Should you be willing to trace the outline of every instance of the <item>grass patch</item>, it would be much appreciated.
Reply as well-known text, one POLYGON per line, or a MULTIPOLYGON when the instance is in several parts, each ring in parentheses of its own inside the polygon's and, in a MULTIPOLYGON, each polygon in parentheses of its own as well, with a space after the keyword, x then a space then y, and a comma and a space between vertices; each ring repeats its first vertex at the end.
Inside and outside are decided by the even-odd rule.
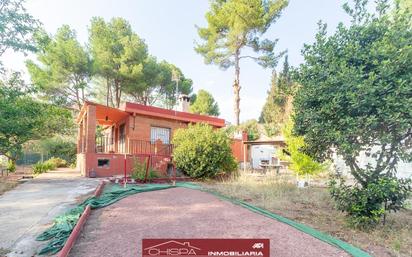
POLYGON ((321 231, 329 234, 363 249, 374 256, 412 256, 412 210, 403 210, 399 212, 389 214, 387 218, 387 224, 384 226, 381 225, 374 229, 369 231, 363 231, 351 228, 347 225, 344 214, 334 208, 334 204, 327 189, 320 187, 298 188, 292 182, 292 176, 285 174, 274 176, 258 176, 251 174, 244 174, 235 179, 223 182, 205 183, 203 186, 228 196, 251 203, 252 204, 266 209, 285 217, 310 226, 321 231))

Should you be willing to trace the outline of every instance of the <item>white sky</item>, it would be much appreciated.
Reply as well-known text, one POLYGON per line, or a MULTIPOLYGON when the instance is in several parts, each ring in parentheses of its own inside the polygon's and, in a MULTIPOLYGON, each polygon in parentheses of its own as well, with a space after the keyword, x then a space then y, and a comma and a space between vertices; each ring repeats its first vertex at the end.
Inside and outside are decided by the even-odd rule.
MULTIPOLYGON (((205 26, 204 15, 208 8, 208 0, 70 0, 27 0, 26 7, 31 14, 42 22, 46 30, 50 33, 55 33, 57 28, 64 24, 68 24, 77 31, 78 37, 81 42, 86 43, 88 36, 87 30, 91 18, 95 16, 101 16, 107 19, 120 16, 128 20, 134 29, 148 44, 149 52, 160 60, 165 59, 181 68, 186 77, 193 79, 194 92, 202 88, 211 92, 217 101, 221 112, 221 117, 233 123, 233 92, 232 88, 233 76, 233 69, 222 71, 218 67, 204 64, 201 56, 194 52, 194 42, 198 39, 195 25, 205 26)), ((304 43, 312 42, 317 29, 317 21, 322 20, 328 23, 329 31, 333 31, 340 21, 348 22, 349 18, 343 11, 341 7, 344 1, 324 0, 291 0, 289 6, 285 9, 281 18, 271 28, 265 35, 270 39, 280 38, 277 51, 288 50, 290 65, 297 65, 303 61, 300 52, 304 43)), ((271 71, 262 68, 250 61, 244 61, 241 65, 241 121, 253 118, 258 118, 266 97, 266 93, 269 88, 271 71)), ((9 52, 3 55, 2 61, 8 68, 25 71, 24 60, 33 56, 26 57, 20 54, 9 52)))

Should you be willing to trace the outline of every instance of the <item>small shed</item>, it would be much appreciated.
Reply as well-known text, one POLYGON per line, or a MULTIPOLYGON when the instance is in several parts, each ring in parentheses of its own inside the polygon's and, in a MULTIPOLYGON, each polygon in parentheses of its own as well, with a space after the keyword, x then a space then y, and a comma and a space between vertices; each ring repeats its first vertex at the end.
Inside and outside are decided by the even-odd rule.
POLYGON ((260 139, 253 141, 243 141, 243 151, 244 155, 243 159, 245 160, 243 167, 244 171, 247 169, 245 163, 249 162, 252 169, 261 169, 273 167, 274 168, 279 168, 286 165, 282 162, 281 162, 279 158, 279 154, 286 145, 285 141, 283 137, 276 137, 274 138, 260 139))

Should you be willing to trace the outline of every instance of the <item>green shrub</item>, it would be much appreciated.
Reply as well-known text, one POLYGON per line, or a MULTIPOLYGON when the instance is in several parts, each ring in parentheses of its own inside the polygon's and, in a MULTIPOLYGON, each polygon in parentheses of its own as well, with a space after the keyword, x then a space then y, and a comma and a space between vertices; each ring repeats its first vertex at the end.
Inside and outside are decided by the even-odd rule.
POLYGON ((41 174, 47 172, 46 166, 41 162, 39 162, 37 163, 32 166, 32 170, 34 174, 41 174))
POLYGON ((52 170, 56 169, 56 167, 54 163, 48 161, 44 161, 46 162, 43 162, 43 165, 48 172, 48 170, 52 170))
MULTIPOLYGON (((139 180, 143 180, 145 179, 146 171, 146 164, 138 161, 139 160, 134 160, 131 177, 134 179, 139 180)), ((148 179, 158 178, 159 177, 156 171, 150 169, 148 175, 148 179)))
POLYGON ((52 164, 55 168, 65 167, 69 166, 68 165, 67 161, 61 158, 55 157, 53 157, 51 158, 45 162, 48 163, 52 164))
POLYGON ((39 162, 35 164, 32 166, 32 170, 34 174, 41 174, 46 172, 50 170, 54 170, 56 167, 54 163, 47 161, 45 162, 39 162))
POLYGON ((242 131, 246 131, 248 135, 248 140, 256 140, 259 138, 260 134, 257 120, 253 119, 249 120, 248 120, 240 124, 239 127, 242 131))
POLYGON ((289 154, 281 154, 282 159, 291 162, 289 167, 296 175, 300 176, 311 175, 315 175, 326 171, 328 167, 328 163, 320 163, 314 160, 313 158, 302 151, 305 145, 304 137, 300 136, 296 136, 292 134, 294 124, 293 124, 292 120, 289 120, 282 129, 282 133, 285 138, 286 145, 285 149, 289 154))
POLYGON ((14 161, 10 160, 8 160, 6 170, 7 168, 8 172, 12 173, 16 171, 16 165, 14 161))
POLYGON ((189 127, 185 129, 180 129, 175 132, 173 140, 174 148, 173 157, 177 167, 192 178, 212 178, 220 175, 224 175, 232 172, 237 169, 237 164, 234 158, 233 158, 230 146, 231 140, 223 130, 215 130, 210 126, 203 124, 197 124, 195 125, 189 125, 189 127))
POLYGON ((404 202, 409 196, 412 188, 411 179, 400 179, 390 176, 385 176, 369 183, 365 187, 358 184, 352 185, 347 185, 342 177, 332 178, 329 185, 331 195, 335 202, 338 209, 347 213, 349 224, 354 227, 366 229, 377 224, 383 219, 383 223, 385 223, 386 213, 393 211, 395 212, 403 208, 404 202))

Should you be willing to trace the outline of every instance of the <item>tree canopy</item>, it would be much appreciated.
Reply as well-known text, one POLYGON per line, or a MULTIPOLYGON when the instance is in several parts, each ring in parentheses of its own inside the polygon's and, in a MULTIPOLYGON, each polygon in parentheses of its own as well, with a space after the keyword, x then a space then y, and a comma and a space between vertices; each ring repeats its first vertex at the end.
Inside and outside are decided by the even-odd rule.
POLYGON ((56 133, 61 133, 69 132, 73 125, 70 112, 61 108, 39 102, 32 98, 31 94, 31 90, 24 82, 19 73, 14 73, 0 81, 0 154, 8 157, 9 159, 16 160, 22 149, 23 144, 30 140, 39 139, 43 137, 49 137, 56 133))
POLYGON ((280 133, 281 129, 289 119, 291 114, 292 108, 293 93, 295 86, 291 79, 289 69, 290 69, 287 56, 285 56, 285 60, 284 62, 282 71, 278 74, 275 70, 272 75, 271 86, 267 94, 268 94, 260 115, 259 122, 264 123, 265 128, 267 136, 272 136, 280 133))
POLYGON ((210 5, 210 10, 206 13, 207 27, 203 28, 198 28, 198 33, 203 42, 196 45, 195 50, 204 57, 205 63, 210 64, 214 64, 224 69, 235 66, 235 78, 233 86, 235 97, 235 115, 236 125, 239 125, 240 107, 239 109, 240 97, 239 93, 241 88, 239 83, 240 69, 240 60, 248 58, 253 60, 263 67, 274 67, 280 55, 273 52, 278 40, 260 39, 264 34, 280 15, 281 11, 287 6, 288 1, 284 0, 271 0, 267 1, 259 0, 213 0, 210 5))
POLYGON ((7 49, 11 49, 15 51, 20 51, 24 52, 29 51, 36 51, 35 43, 33 39, 33 35, 40 25, 39 21, 35 19, 28 13, 23 5, 25 1, 23 0, 2 0, 0 3, 0 57, 7 49))
POLYGON ((194 101, 190 106, 190 112, 200 114, 215 116, 219 116, 219 108, 217 103, 213 97, 208 91, 202 89, 200 90, 199 90, 194 101))
POLYGON ((143 40, 133 31, 129 23, 124 18, 113 18, 110 22, 106 22, 102 17, 94 17, 91 22, 89 42, 94 63, 94 67, 97 74, 101 76, 105 80, 107 89, 107 103, 115 107, 119 107, 120 105, 122 94, 128 86, 138 82, 143 73, 143 64, 148 55, 147 46, 143 40))
POLYGON ((43 31, 38 33, 35 38, 38 50, 37 55, 38 64, 30 60, 25 63, 31 76, 32 83, 36 86, 46 99, 54 103, 69 107, 76 106, 79 110, 90 93, 88 85, 92 74, 92 62, 86 49, 77 41, 75 31, 71 29, 67 24, 59 28, 54 38, 43 31))
POLYGON ((306 45, 303 51, 305 61, 297 70, 297 79, 302 85, 294 100, 295 117, 295 133, 305 136, 306 151, 319 160, 330 158, 334 150, 342 157, 359 183, 366 187, 369 181, 378 179, 382 174, 395 174, 398 160, 411 160, 412 134, 412 33, 410 12, 402 11, 397 4, 392 9, 386 1, 378 1, 376 14, 369 14, 366 9, 366 2, 357 0, 354 7, 345 4, 345 10, 352 18, 352 23, 347 28, 341 23, 333 35, 327 36, 325 24, 320 23, 315 43, 306 45), (374 158, 367 166, 360 166, 358 158, 361 153, 374 158))
POLYGON ((133 101, 146 105, 159 105, 168 108, 172 108, 176 103, 176 81, 173 80, 173 73, 175 73, 178 78, 178 93, 188 95, 192 93, 192 80, 185 77, 181 70, 174 65, 165 61, 157 62, 156 58, 149 55, 143 63, 143 67, 142 74, 136 83, 132 83, 127 87, 125 89, 125 93, 131 96, 133 101))

